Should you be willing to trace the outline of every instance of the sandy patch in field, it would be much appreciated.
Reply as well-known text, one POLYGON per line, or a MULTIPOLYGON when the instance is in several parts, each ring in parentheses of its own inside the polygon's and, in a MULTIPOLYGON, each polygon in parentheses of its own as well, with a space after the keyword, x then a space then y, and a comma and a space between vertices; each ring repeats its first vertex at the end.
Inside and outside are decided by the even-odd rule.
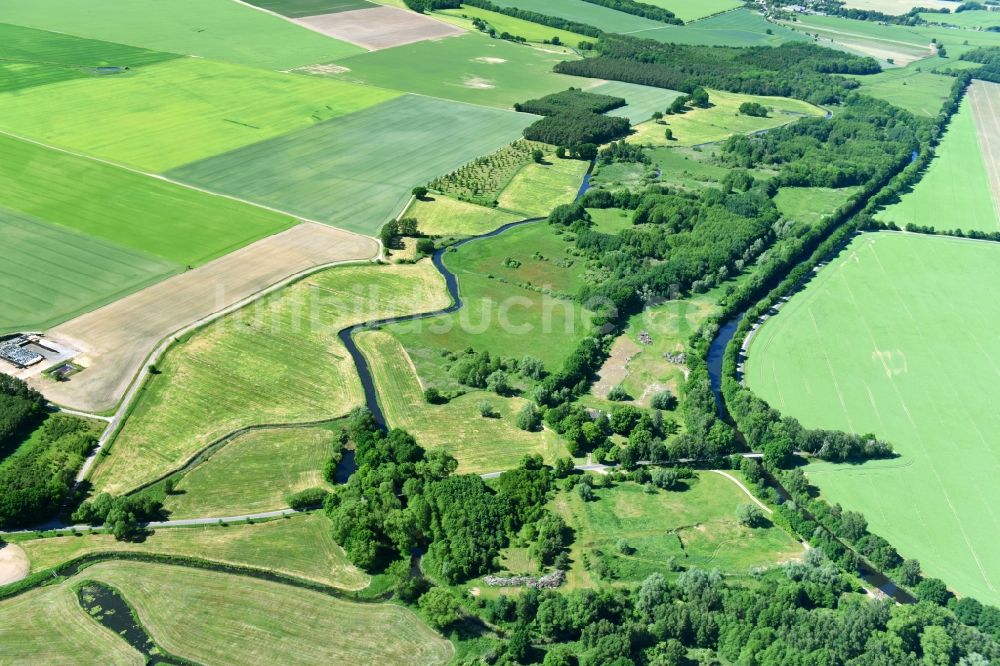
POLYGON ((594 384, 591 391, 592 394, 601 398, 606 398, 611 389, 621 384, 628 375, 627 365, 630 360, 643 350, 626 335, 621 335, 613 344, 609 357, 598 372, 598 379, 594 384))
POLYGON ((464 34, 464 29, 421 14, 393 7, 382 6, 377 7, 306 17, 293 21, 320 33, 372 50, 384 49, 426 40, 464 34))
POLYGON ((325 75, 346 73, 351 71, 350 68, 338 65, 330 64, 314 64, 292 70, 294 71, 315 74, 325 75))
POLYGON ((496 86, 489 80, 481 77, 470 76, 463 79, 463 85, 468 88, 481 89, 491 89, 496 86))
POLYGON ((998 219, 1000 222, 1000 84, 976 80, 971 85, 968 94, 977 130, 978 140, 986 170, 998 219))
POLYGON ((0 547, 0 585, 5 585, 22 579, 27 576, 30 567, 28 558, 24 550, 16 544, 11 543, 7 543, 0 547))
POLYGON ((167 336, 304 271, 335 262, 370 259, 377 253, 378 245, 373 239, 316 223, 303 223, 277 235, 261 240, 200 267, 176 276, 62 324, 48 332, 48 336, 83 352, 74 360, 87 368, 64 383, 38 378, 29 382, 54 403, 94 413, 109 410, 121 400, 133 378, 156 347, 167 336))
POLYGON ((483 56, 485 57, 479 57, 472 59, 474 62, 478 62, 488 64, 502 64, 507 62, 507 60, 502 58, 483 56))

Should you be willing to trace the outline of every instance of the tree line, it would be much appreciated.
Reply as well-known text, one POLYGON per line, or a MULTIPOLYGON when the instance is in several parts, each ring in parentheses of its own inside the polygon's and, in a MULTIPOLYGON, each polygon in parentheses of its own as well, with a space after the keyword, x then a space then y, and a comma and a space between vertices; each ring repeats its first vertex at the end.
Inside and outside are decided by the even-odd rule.
POLYGON ((590 152, 596 154, 596 146, 626 136, 632 127, 628 119, 603 115, 608 111, 624 106, 626 102, 623 98, 586 92, 576 88, 548 95, 542 98, 515 104, 515 110, 544 116, 523 130, 524 138, 567 148, 578 153, 580 146, 589 145, 595 146, 590 152))

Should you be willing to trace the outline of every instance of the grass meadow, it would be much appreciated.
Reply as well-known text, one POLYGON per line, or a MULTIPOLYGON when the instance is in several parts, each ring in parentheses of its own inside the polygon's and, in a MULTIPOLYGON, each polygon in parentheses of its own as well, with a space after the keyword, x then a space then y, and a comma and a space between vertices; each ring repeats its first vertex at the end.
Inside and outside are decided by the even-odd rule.
POLYGON ((596 488, 594 501, 584 502, 575 491, 558 493, 549 506, 560 515, 576 533, 570 553, 573 564, 567 576, 570 588, 595 587, 600 579, 594 570, 602 560, 614 581, 638 583, 654 572, 669 575, 669 559, 684 567, 717 568, 726 574, 747 575, 752 568, 769 566, 801 556, 803 548, 784 531, 774 526, 752 529, 740 525, 736 518, 736 507, 752 500, 732 481, 710 471, 699 471, 686 490, 648 493, 639 484, 624 481, 611 488, 596 488), (624 541, 632 552, 621 552, 619 541, 624 541), (589 560, 590 568, 583 566, 589 560))
POLYGON ((482 107, 477 107, 408 94, 354 114, 201 161, 170 172, 171 177, 210 190, 232 195, 371 236, 404 207, 412 188, 516 139, 533 116, 482 107))
POLYGON ((102 73, 101 67, 110 68, 128 67, 132 69, 177 58, 176 54, 165 53, 118 44, 7 24, 0 24, 0 93, 73 79, 118 75, 102 73))
POLYGON ((860 92, 883 100, 910 111, 918 116, 935 117, 940 111, 943 103, 947 99, 954 81, 953 77, 929 71, 922 61, 909 66, 884 70, 877 74, 850 77, 861 83, 860 92))
POLYGON ((806 471, 830 501, 864 513, 873 532, 886 537, 904 557, 917 558, 926 574, 946 579, 953 590, 995 604, 1000 602, 1000 553, 995 546, 1000 524, 996 478, 1000 470, 1000 450, 990 434, 1000 429, 1000 416, 995 409, 1000 363, 1000 341, 995 334, 1000 322, 997 310, 984 305, 983 290, 998 278, 1000 246, 984 242, 886 232, 859 236, 759 330, 750 347, 746 370, 746 384, 785 415, 796 417, 807 427, 837 428, 857 433, 872 432, 892 443, 901 457, 858 465, 810 465, 806 471))
POLYGON ((773 198, 775 204, 780 212, 785 218, 811 225, 817 224, 824 218, 832 213, 858 191, 857 187, 836 188, 810 187, 781 187, 773 198))
POLYGON ((165 260, 5 209, 0 209, 0 227, 4 232, 4 259, 0 274, 4 287, 0 296, 0 331, 41 330, 130 293, 181 270, 181 266, 165 260))
POLYGON ((962 28, 974 30, 1000 26, 1000 13, 984 10, 970 10, 946 15, 934 13, 920 13, 919 17, 929 22, 942 23, 962 28))
POLYGON ((80 151, 149 171, 159 172, 317 124, 391 99, 400 93, 314 77, 274 72, 207 60, 184 58, 145 67, 119 75, 75 80, 8 93, 0 97, 5 112, 0 122, 2 129, 60 147, 80 151))
POLYGON ((530 163, 521 168, 498 197, 499 207, 523 213, 527 216, 545 216, 557 205, 571 202, 575 199, 589 164, 583 160, 560 159, 548 154, 544 164, 530 163))
POLYGON ((7 664, 45 664, 51 666, 71 666, 81 663, 84 652, 88 662, 111 666, 129 665, 140 666, 145 663, 145 658, 120 637, 94 620, 81 608, 69 583, 37 588, 21 595, 0 602, 0 662, 7 664))
POLYGON ((236 438, 222 447, 218 452, 180 478, 173 493, 165 498, 164 507, 173 519, 239 515, 264 512, 286 508, 288 504, 285 498, 290 494, 313 487, 333 488, 323 477, 324 465, 335 452, 334 433, 323 427, 254 431, 236 438))
POLYGON ((362 388, 350 356, 337 337, 337 331, 349 325, 380 318, 436 309, 449 303, 442 279, 429 262, 413 265, 339 267, 315 274, 201 329, 167 352, 143 390, 108 453, 90 477, 97 490, 119 493, 151 481, 182 466, 193 455, 217 439, 249 425, 308 422, 339 417, 363 403, 362 388))
POLYGON ((630 142, 654 146, 691 146, 720 141, 734 134, 745 134, 786 124, 805 116, 823 116, 824 111, 804 101, 778 97, 755 96, 721 91, 709 90, 711 107, 691 109, 681 114, 665 115, 662 123, 647 121, 637 126, 633 135, 629 138, 630 142), (742 115, 737 111, 743 102, 758 102, 772 109, 767 118, 762 118, 742 115), (672 129, 673 139, 667 140, 664 133, 667 128, 672 129))
POLYGON ((321 513, 317 512, 249 524, 217 525, 190 527, 158 528, 142 542, 122 542, 107 534, 93 534, 25 539, 17 542, 28 556, 32 573, 50 568, 89 553, 119 551, 154 553, 194 557, 217 562, 254 567, 278 572, 347 590, 361 590, 370 583, 369 577, 350 563, 342 549, 332 539, 329 520, 321 513))
POLYGON ((579 0, 495 0, 499 6, 520 8, 590 25, 612 33, 630 33, 638 31, 653 30, 665 27, 664 23, 579 0))
POLYGON ((429 405, 423 399, 423 388, 411 360, 397 339, 385 331, 370 331, 358 334, 357 342, 369 363, 379 395, 379 402, 390 425, 407 430, 417 438, 421 445, 429 449, 442 448, 459 460, 459 473, 489 473, 516 467, 525 454, 541 454, 548 464, 568 454, 558 435, 548 430, 530 433, 519 429, 515 426, 517 413, 528 401, 522 398, 507 398, 482 390, 472 390, 442 405, 429 405), (497 417, 485 418, 480 414, 479 403, 488 401, 497 413, 497 417))
POLYGON ((73 0, 39 0, 28 3, 17 0, 0 0, 0 15, 8 23, 156 50, 279 70, 328 61, 362 52, 362 48, 305 29, 283 19, 230 0, 137 0, 124 3, 114 0, 94 0, 84 4, 73 0))
POLYGON ((666 9, 674 13, 677 17, 686 22, 693 21, 718 13, 742 7, 743 3, 736 0, 699 0, 695 3, 690 0, 647 0, 646 4, 652 5, 666 9))
POLYGON ((511 212, 477 205, 435 193, 426 200, 414 200, 403 214, 404 217, 412 217, 418 220, 418 230, 425 235, 450 236, 472 236, 487 233, 499 227, 522 218, 524 216, 511 212))
POLYGON ((883 222, 894 222, 901 227, 908 223, 945 229, 958 228, 991 232, 1000 231, 1000 219, 993 200, 991 187, 978 136, 970 100, 967 95, 961 103, 959 110, 953 117, 935 151, 935 155, 924 175, 911 191, 902 195, 900 201, 885 208, 875 216, 883 222))
POLYGON ((542 50, 515 44, 476 33, 451 38, 426 41, 338 60, 335 64, 349 70, 333 76, 367 84, 468 103, 509 109, 515 104, 574 86, 586 85, 586 79, 553 73, 553 66, 568 57, 557 49, 542 50))
POLYGON ((526 20, 471 6, 465 6, 459 9, 448 9, 435 12, 435 16, 471 31, 475 29, 472 23, 472 18, 479 18, 486 22, 499 33, 507 32, 523 38, 529 42, 539 43, 550 41, 554 38, 558 38, 561 43, 575 48, 582 41, 593 41, 593 38, 535 23, 526 20))
POLYGON ((672 101, 684 93, 667 89, 615 81, 608 81, 592 88, 587 88, 588 92, 613 96, 626 99, 627 105, 610 111, 607 115, 629 118, 634 125, 650 119, 653 113, 657 111, 664 112, 669 106, 672 101))

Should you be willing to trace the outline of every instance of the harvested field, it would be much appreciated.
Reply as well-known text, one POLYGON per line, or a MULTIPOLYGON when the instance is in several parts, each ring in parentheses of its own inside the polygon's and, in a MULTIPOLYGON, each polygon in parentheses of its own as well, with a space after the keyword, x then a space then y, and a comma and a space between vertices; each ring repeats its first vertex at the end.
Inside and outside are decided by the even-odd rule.
POLYGON ((179 54, 282 70, 319 62, 325 62, 361 52, 358 47, 311 31, 281 18, 231 0, 132 0, 123 3, 119 0, 89 0, 85 3, 74 0, 0 0, 0 16, 8 23, 179 54))
POLYGON ((409 200, 411 189, 514 140, 535 116, 411 95, 405 95, 369 109, 198 162, 169 173, 178 180, 363 233, 374 235, 384 223, 395 216, 409 200))
POLYGON ((251 425, 313 422, 339 417, 363 403, 363 392, 353 361, 336 335, 340 329, 370 320, 438 309, 450 302, 441 277, 428 260, 414 265, 371 265, 340 267, 317 273, 225 317, 196 332, 166 353, 158 365, 159 371, 144 384, 136 404, 110 448, 110 456, 100 457, 91 479, 96 489, 116 494, 133 489, 181 467, 198 452, 224 436, 251 425))
POLYGON ((66 81, 0 95, 4 112, 0 120, 0 128, 56 146, 85 152, 99 157, 157 173, 198 160, 318 124, 392 99, 401 93, 321 78, 275 72, 193 58, 184 58, 145 67, 121 75, 66 81))
POLYGON ((385 6, 381 6, 299 18, 296 22, 320 33, 346 41, 371 50, 383 49, 431 39, 437 39, 466 33, 463 29, 416 12, 385 6))
POLYGON ((79 605, 75 594, 68 583, 39 588, 0 603, 0 664, 44 664, 48 666, 78 666, 85 653, 88 662, 105 666, 133 665, 140 666, 145 663, 145 659, 118 635, 93 620, 79 605))
POLYGON ((450 643, 428 628, 413 612, 392 604, 355 603, 286 585, 234 575, 174 566, 124 562, 103 562, 87 569, 83 575, 117 587, 136 610, 140 619, 155 640, 167 650, 204 664, 282 664, 288 666, 322 664, 382 664, 428 666, 447 663, 455 651, 450 643))
POLYGON ((291 276, 314 267, 335 262, 368 259, 376 254, 378 247, 374 240, 317 224, 305 223, 236 251, 201 267, 181 274, 56 327, 49 332, 51 338, 82 351, 83 355, 76 360, 87 368, 64 383, 35 377, 31 382, 53 402, 91 412, 110 410, 120 401, 133 378, 160 341, 179 330, 241 301, 291 276))
POLYGON ((19 541, 30 560, 31 573, 53 567, 85 554, 97 552, 142 552, 194 557, 224 563, 248 566, 275 571, 347 590, 359 590, 369 585, 370 577, 352 565, 341 548, 332 539, 329 520, 320 512, 250 524, 246 523, 226 526, 213 525, 196 527, 158 528, 142 542, 124 542, 115 540, 111 534, 87 534, 77 537, 50 537, 19 541))
POLYGON ((334 431, 322 428, 297 428, 256 431, 235 438, 207 460, 183 475, 172 494, 167 497, 164 506, 171 519, 240 515, 288 508, 286 496, 313 487, 332 488, 323 476, 324 465, 340 446, 334 444, 334 431))
POLYGON ((976 80, 972 83, 968 94, 969 100, 976 126, 979 146, 987 175, 998 221, 1000 221, 1000 84, 976 80))
POLYGON ((505 398, 483 390, 472 390, 442 405, 428 405, 423 398, 423 390, 410 357, 396 338, 382 330, 357 334, 357 343, 368 361, 379 395, 379 402, 390 425, 407 430, 426 448, 443 448, 459 461, 458 473, 488 473, 516 467, 523 455, 540 454, 549 463, 568 454, 559 436, 548 430, 528 433, 516 427, 516 414, 528 401, 522 398, 505 398), (482 417, 478 406, 481 401, 488 401, 500 416, 493 418, 482 417))

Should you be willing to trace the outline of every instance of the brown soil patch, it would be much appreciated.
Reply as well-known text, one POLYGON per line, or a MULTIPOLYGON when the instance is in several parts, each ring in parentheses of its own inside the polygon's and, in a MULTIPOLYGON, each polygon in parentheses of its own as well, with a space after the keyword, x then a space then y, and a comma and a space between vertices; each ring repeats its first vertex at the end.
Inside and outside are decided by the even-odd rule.
POLYGON ((971 85, 968 94, 977 130, 978 139, 998 219, 1000 221, 1000 84, 976 80, 971 85))
POLYGON ((381 6, 376 7, 300 18, 293 21, 318 32, 372 50, 384 49, 426 40, 464 34, 463 29, 427 16, 393 7, 381 6))
POLYGON ((304 73, 325 75, 346 73, 351 71, 350 68, 338 65, 330 64, 314 64, 298 68, 294 71, 304 72, 304 73))
POLYGON ((30 568, 28 558, 24 550, 18 545, 11 543, 7 543, 0 548, 0 585, 3 585, 15 582, 26 577, 30 568))
POLYGON ((86 368, 68 381, 59 383, 39 377, 29 382, 55 403, 84 411, 97 412, 110 410, 121 400, 134 377, 160 342, 168 336, 305 271, 337 262, 370 259, 377 253, 378 245, 373 239, 316 223, 303 223, 284 232, 259 241, 200 267, 166 280, 52 329, 47 336, 83 352, 75 360, 86 368))
POLYGON ((609 357, 598 372, 598 379, 593 386, 592 394, 604 398, 612 388, 622 383, 628 374, 627 365, 630 360, 643 349, 626 335, 622 335, 614 341, 609 357))

